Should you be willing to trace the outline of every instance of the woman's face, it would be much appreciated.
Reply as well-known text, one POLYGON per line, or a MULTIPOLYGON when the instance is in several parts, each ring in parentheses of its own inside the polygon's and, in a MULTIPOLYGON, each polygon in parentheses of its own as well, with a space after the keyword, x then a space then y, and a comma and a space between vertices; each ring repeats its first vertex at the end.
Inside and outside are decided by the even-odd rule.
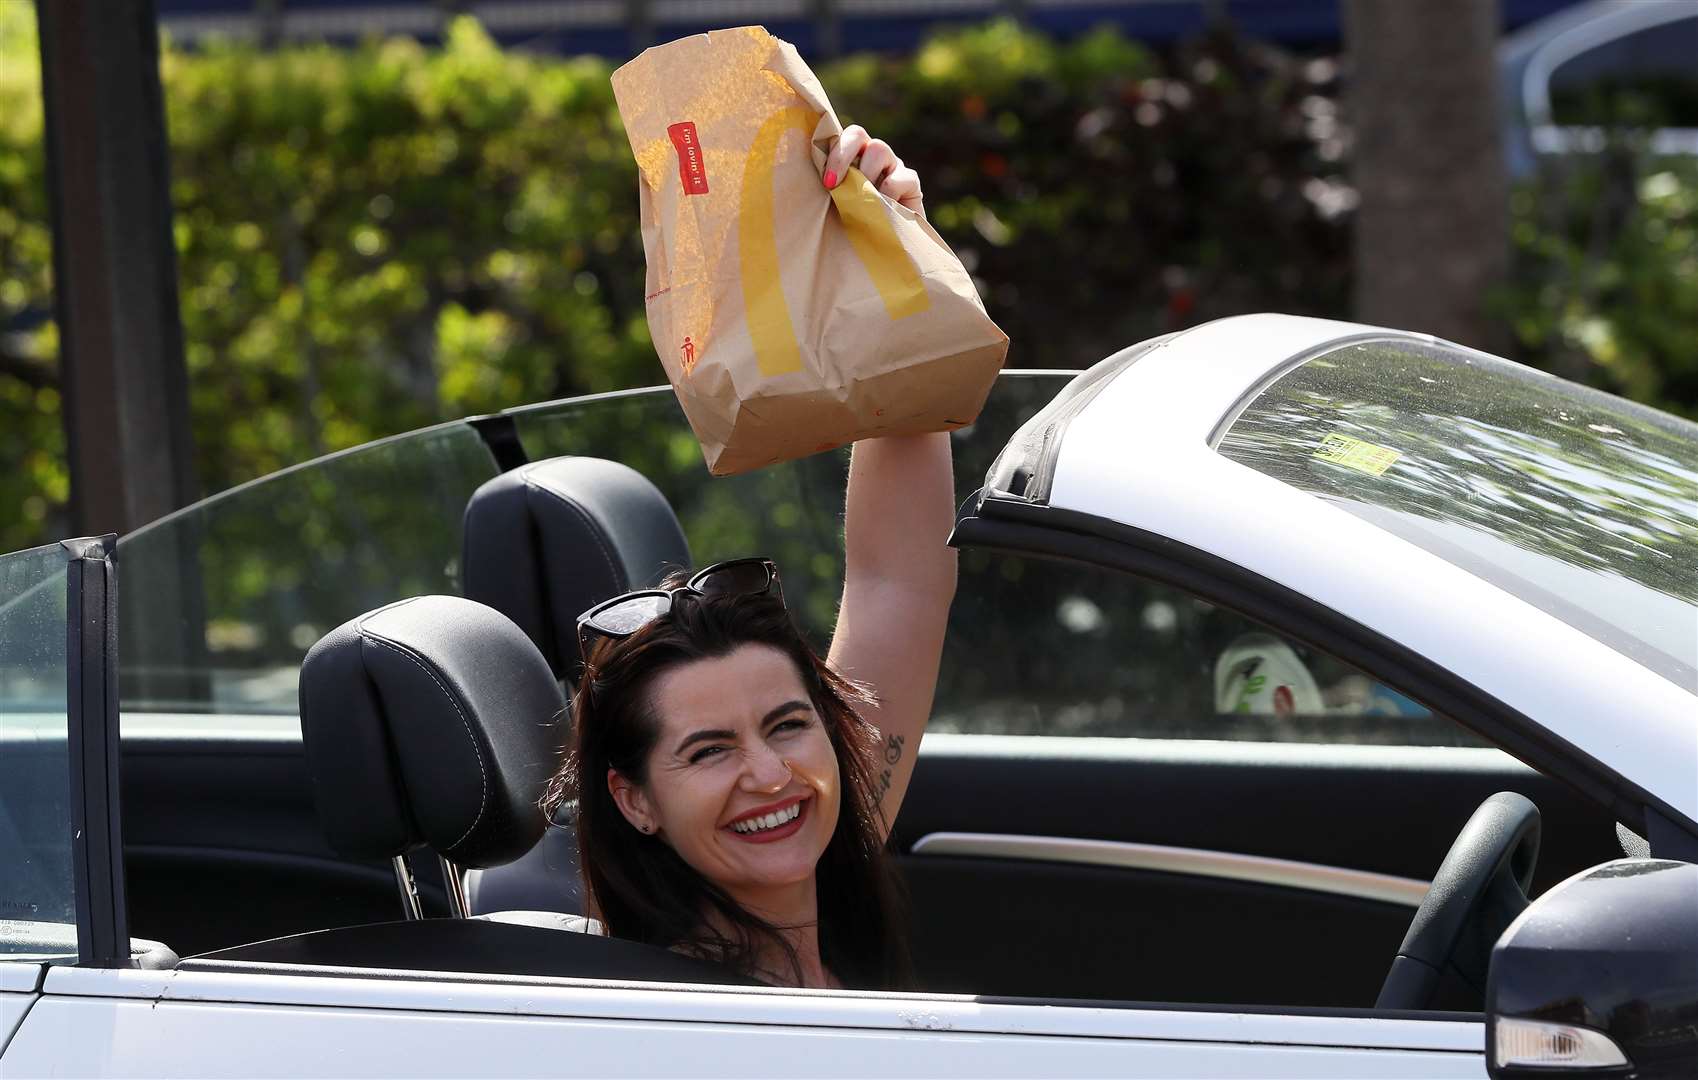
POLYGON ((745 905, 770 911, 785 907, 787 891, 810 880, 835 828, 840 807, 839 771, 832 745, 793 661, 770 645, 748 644, 723 657, 689 662, 657 676, 649 693, 661 730, 649 757, 647 782, 637 787, 610 770, 607 783, 627 820, 668 842, 691 867, 745 905))

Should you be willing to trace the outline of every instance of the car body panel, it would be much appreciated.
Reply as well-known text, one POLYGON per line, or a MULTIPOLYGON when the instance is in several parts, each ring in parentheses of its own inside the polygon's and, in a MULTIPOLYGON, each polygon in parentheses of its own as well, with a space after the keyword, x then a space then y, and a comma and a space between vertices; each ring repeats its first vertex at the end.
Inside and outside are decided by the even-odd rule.
POLYGON ((46 965, 32 962, 27 961, 0 961, 0 993, 33 993, 39 989, 46 965))
POLYGON ((4 1052, 16 1030, 37 999, 47 965, 25 961, 2 961, 0 965, 0 1056, 4 1052))
POLYGON ((2 1058, 10 1041, 23 1020, 39 996, 33 992, 24 993, 0 992, 0 1058, 2 1058))
POLYGON ((1009 1077, 1044 1076, 1331 1078, 1361 1077, 1479 1078, 1487 1075, 1482 1054, 1013 1035, 982 1035, 912 1028, 840 1028, 546 1018, 502 1013, 274 1007, 53 998, 39 1006, 5 1063, 22 1074, 117 1075, 144 1077, 254 1077, 677 1076, 743 1078, 757 1076, 863 1077, 868 1075, 1009 1077))
POLYGON ((1126 367, 1070 421, 1058 452, 1048 504, 1140 528, 1226 560, 1302 594, 1408 647, 1530 718, 1551 734, 1667 804, 1691 823, 1698 820, 1698 728, 1693 695, 1537 608, 1424 550, 1323 501, 1219 455, 1208 445, 1212 433, 1268 382, 1317 350, 1353 340, 1402 339, 1431 342, 1430 337, 1290 316, 1246 316, 1218 321, 1183 333, 1126 367))
POLYGON ((1032 1075, 1483 1076, 1482 1024, 1365 1017, 1290 1016, 994 1003, 941 996, 648 987, 562 980, 429 979, 422 973, 394 973, 398 978, 348 978, 186 971, 155 973, 63 969, 49 975, 46 997, 28 1019, 6 1060, 7 1071, 148 1075, 610 1075, 678 1074, 681 1061, 691 1075, 1032 1075))

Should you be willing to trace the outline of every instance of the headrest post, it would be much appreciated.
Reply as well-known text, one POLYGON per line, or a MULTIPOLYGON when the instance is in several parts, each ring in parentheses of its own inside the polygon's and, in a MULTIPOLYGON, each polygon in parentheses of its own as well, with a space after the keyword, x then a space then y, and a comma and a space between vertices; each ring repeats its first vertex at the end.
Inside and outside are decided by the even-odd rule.
POLYGON ((464 887, 464 879, 460 870, 455 863, 438 854, 438 859, 444 880, 451 915, 456 918, 465 919, 470 917, 470 911, 464 887))
POLYGON ((413 874, 405 855, 396 855, 391 858, 401 898, 404 916, 408 920, 422 920, 423 914, 413 874))

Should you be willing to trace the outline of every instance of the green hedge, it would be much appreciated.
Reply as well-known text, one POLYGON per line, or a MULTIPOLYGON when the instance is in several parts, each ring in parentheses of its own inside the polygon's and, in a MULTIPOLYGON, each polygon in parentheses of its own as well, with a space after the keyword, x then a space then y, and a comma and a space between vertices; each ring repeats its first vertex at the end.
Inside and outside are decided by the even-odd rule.
MULTIPOLYGON (((440 50, 397 39, 342 50, 325 47, 166 49, 162 63, 199 483, 211 492, 314 455, 453 416, 661 379, 645 329, 634 172, 601 60, 548 58, 500 51, 471 19, 458 20, 440 50)), ((1345 315, 1349 283, 1348 192, 1332 67, 1224 36, 1198 41, 1163 59, 1108 31, 1060 45, 1001 21, 936 38, 910 57, 851 56, 819 72, 841 116, 887 139, 923 175, 931 216, 976 276, 993 315, 1013 337, 1013 366, 1085 366, 1119 347, 1168 329, 1250 309, 1345 315)), ((67 489, 50 312, 49 254, 35 48, 29 5, 0 4, 0 329, 0 425, 0 551, 63 533, 67 489)), ((1592 288, 1577 310, 1551 278, 1569 232, 1531 224, 1540 285, 1503 298, 1536 359, 1598 336, 1588 316, 1641 286, 1592 288)), ((1689 381, 1668 380, 1669 347, 1690 363, 1691 351, 1645 321, 1610 324, 1617 349, 1581 372, 1635 393, 1698 396, 1689 381)), ((1662 266, 1667 244, 1624 253, 1665 288, 1687 289, 1689 279, 1662 266)), ((1679 180, 1667 228, 1690 236, 1693 185, 1679 180)))
POLYGON ((36 322, 50 306, 51 242, 45 187, 39 71, 31 5, 0 4, 0 553, 66 535, 63 510, 69 491, 56 365, 57 341, 52 325, 36 322))
POLYGON ((1502 306, 1521 345, 1522 359, 1569 378, 1597 385, 1624 396, 1698 419, 1698 162, 1687 160, 1654 161, 1630 141, 1586 166, 1552 169, 1536 183, 1516 192, 1512 204, 1517 273, 1502 306))

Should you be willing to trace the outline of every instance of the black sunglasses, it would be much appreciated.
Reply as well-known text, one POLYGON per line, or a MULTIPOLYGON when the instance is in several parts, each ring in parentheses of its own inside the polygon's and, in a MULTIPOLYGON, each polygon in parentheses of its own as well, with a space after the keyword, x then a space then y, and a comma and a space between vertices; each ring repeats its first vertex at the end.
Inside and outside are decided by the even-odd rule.
POLYGON ((728 596, 755 596, 774 593, 781 604, 783 599, 776 563, 767 558, 753 557, 716 563, 697 572, 682 586, 671 589, 653 589, 630 592, 595 605, 578 618, 577 629, 582 661, 587 664, 593 647, 602 639, 627 637, 670 611, 677 595, 688 594, 704 598, 728 596))

